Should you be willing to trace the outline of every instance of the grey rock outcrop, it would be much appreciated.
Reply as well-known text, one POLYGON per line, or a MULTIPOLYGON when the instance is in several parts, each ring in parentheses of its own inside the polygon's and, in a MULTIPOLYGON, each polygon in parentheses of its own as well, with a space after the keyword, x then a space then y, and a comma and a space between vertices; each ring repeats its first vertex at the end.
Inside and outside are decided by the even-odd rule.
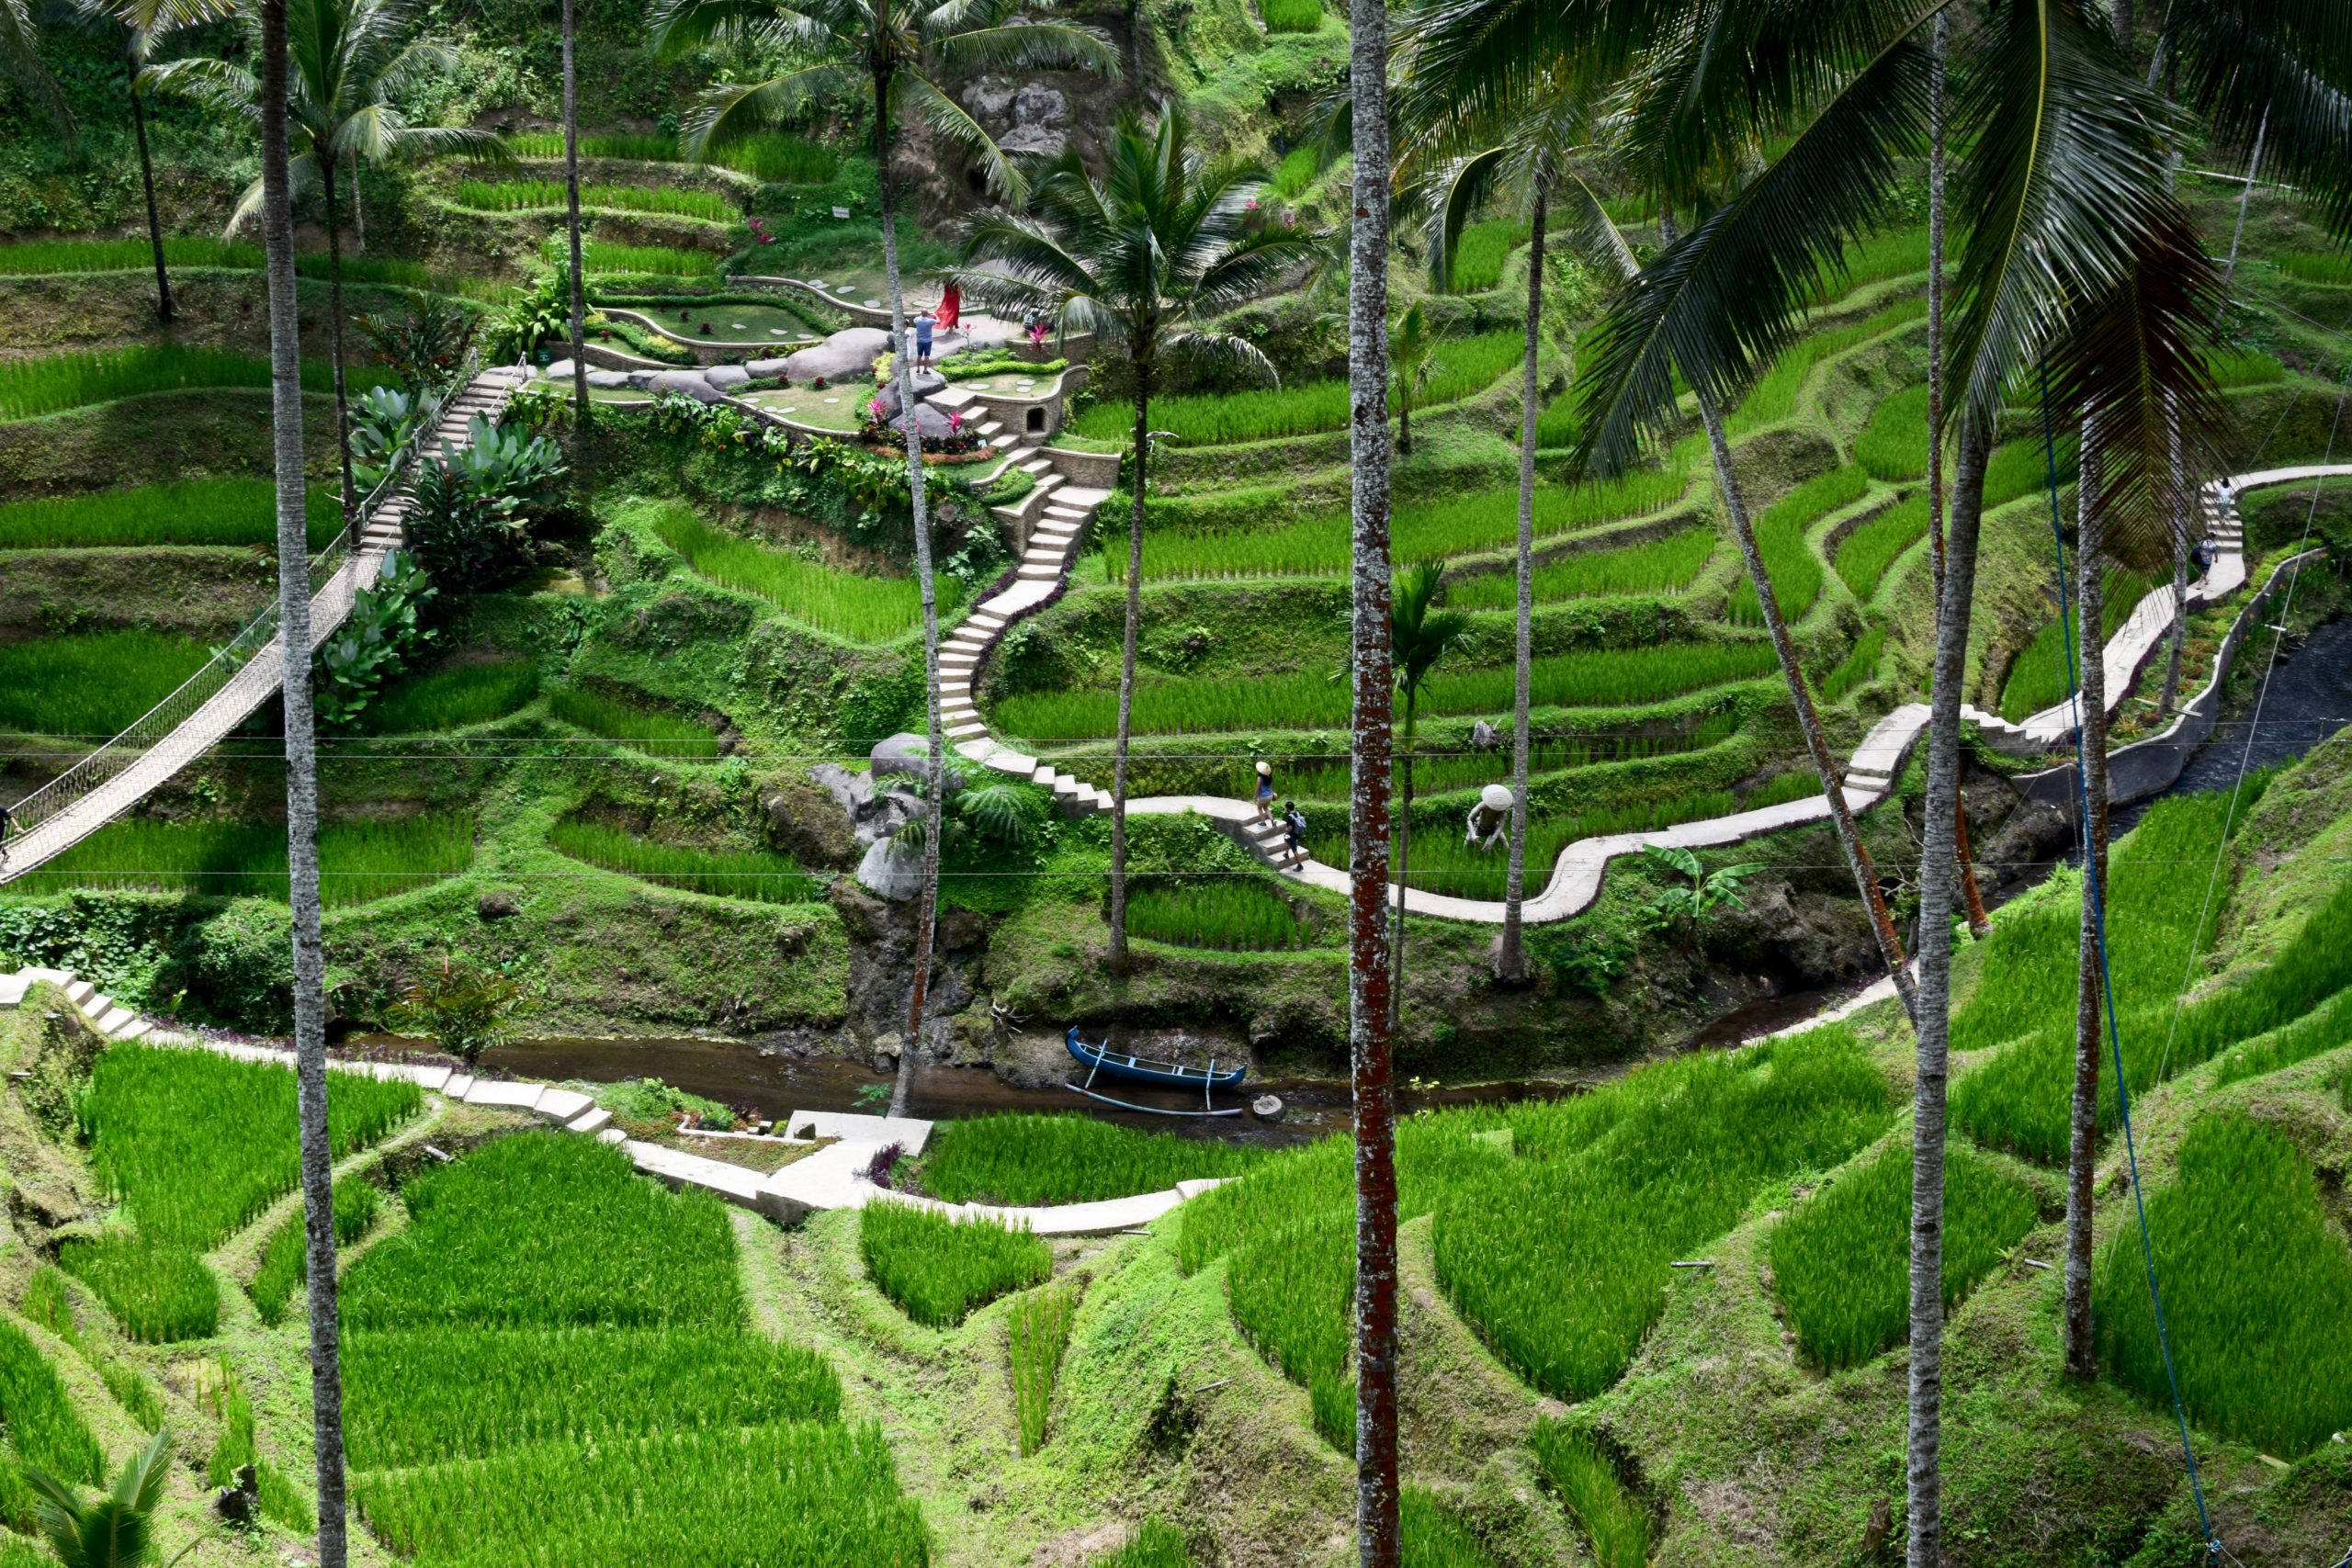
POLYGON ((820 376, 830 382, 854 378, 868 374, 879 355, 889 345, 889 333, 883 328, 854 327, 834 333, 821 344, 795 352, 786 357, 786 375, 796 384, 805 384, 820 376))

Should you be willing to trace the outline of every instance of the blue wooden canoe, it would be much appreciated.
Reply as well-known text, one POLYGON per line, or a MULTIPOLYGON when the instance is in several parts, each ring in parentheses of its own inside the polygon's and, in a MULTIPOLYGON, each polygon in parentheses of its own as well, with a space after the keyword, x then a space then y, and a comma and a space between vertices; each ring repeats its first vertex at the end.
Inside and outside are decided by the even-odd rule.
POLYGON ((1066 1044, 1071 1055, 1090 1069, 1090 1081, 1096 1071, 1128 1080, 1190 1089, 1230 1089, 1238 1087, 1247 1074, 1247 1064, 1220 1073, 1214 1061, 1205 1068, 1146 1059, 1111 1050, 1107 1040, 1100 1046, 1082 1042, 1075 1024, 1067 1031, 1066 1044))

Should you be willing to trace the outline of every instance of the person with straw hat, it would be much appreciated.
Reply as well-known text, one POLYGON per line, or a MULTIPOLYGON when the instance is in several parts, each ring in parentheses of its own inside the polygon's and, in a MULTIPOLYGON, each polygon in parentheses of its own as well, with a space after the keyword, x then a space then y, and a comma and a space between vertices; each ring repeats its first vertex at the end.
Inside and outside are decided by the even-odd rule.
POLYGON ((1268 761, 1261 760, 1256 762, 1255 806, 1254 825, 1271 824, 1272 809, 1274 795, 1271 766, 1268 761))
POLYGON ((1468 815, 1464 846, 1491 852, 1507 836, 1513 800, 1512 790, 1499 784, 1491 784, 1483 787, 1478 800, 1468 815))

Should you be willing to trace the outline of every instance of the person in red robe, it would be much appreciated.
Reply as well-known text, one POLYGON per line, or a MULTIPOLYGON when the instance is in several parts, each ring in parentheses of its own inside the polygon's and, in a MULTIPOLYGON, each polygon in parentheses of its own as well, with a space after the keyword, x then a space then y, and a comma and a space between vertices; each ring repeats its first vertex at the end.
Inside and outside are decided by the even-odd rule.
POLYGON ((960 293, 953 283, 946 286, 940 304, 934 313, 937 326, 943 331, 956 327, 960 315, 960 293))

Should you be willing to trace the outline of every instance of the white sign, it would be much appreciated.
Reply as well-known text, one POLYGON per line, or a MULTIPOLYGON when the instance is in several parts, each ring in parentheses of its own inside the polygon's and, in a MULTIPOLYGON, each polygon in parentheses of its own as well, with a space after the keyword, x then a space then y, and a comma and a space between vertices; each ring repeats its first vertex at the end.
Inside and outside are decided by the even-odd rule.
POLYGON ((837 220, 846 220, 852 217, 851 209, 844 206, 835 206, 831 209, 832 216, 837 220))

